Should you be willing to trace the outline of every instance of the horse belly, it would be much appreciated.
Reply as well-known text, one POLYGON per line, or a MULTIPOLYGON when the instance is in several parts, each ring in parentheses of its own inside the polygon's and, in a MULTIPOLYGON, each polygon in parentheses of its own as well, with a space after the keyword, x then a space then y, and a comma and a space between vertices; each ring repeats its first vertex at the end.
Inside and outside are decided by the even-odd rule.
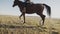
POLYGON ((26 11, 27 14, 32 14, 36 12, 30 11, 26 11))

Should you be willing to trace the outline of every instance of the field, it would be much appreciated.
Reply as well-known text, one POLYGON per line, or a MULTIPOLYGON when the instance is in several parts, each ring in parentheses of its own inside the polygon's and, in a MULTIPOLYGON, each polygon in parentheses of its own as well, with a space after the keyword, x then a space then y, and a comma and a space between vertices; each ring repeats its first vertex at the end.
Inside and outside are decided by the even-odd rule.
POLYGON ((40 22, 41 18, 34 16, 36 17, 30 16, 26 16, 26 22, 27 23, 23 24, 23 18, 21 19, 20 20, 18 16, 10 16, 6 15, 8 16, 4 15, 0 15, 0 24, 2 24, 2 28, 0 25, 0 34, 60 34, 60 19, 47 18, 46 17, 45 23, 43 27, 38 27, 36 26, 41 26, 39 22, 40 22), (15 28, 4 27, 3 25, 12 26, 14 26, 15 28), (15 26, 21 26, 21 28, 16 28, 15 26))

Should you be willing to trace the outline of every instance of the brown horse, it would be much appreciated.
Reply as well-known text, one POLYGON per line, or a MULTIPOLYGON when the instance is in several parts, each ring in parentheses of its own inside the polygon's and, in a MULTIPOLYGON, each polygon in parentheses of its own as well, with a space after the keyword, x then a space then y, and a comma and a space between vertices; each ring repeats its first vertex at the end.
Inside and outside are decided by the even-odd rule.
POLYGON ((43 11, 45 6, 47 10, 47 13, 50 17, 51 13, 51 9, 50 6, 49 6, 45 4, 33 4, 27 3, 17 0, 15 0, 13 6, 14 8, 14 6, 18 6, 19 7, 22 14, 18 17, 21 18, 22 15, 24 18, 24 24, 25 22, 25 13, 30 14, 35 13, 40 16, 41 16, 42 20, 43 20, 42 24, 44 25, 45 17, 45 15, 43 15, 43 11), (24 11, 25 3, 26 5, 26 11, 24 11))

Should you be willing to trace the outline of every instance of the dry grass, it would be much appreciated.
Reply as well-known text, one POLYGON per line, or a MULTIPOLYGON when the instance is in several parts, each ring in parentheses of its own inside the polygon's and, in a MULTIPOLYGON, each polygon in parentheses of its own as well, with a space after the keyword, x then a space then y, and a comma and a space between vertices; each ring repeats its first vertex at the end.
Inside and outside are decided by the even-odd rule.
MULTIPOLYGON (((23 24, 23 18, 20 20, 18 16, 6 16, 0 15, 0 24, 1 24, 14 25, 19 26, 17 25, 21 26, 20 25, 28 26, 32 25, 36 26, 40 25, 39 22, 40 22, 40 18, 39 17, 35 17, 29 16, 31 17, 26 17, 26 22, 27 23, 23 24)), ((25 34, 27 33, 25 31, 26 31, 27 30, 27 32, 30 31, 29 34, 33 34, 32 32, 36 32, 34 34, 38 34, 38 31, 39 33, 44 34, 48 34, 53 33, 54 34, 59 33, 60 34, 60 19, 48 19, 48 17, 45 21, 45 24, 43 28, 41 29, 46 31, 48 32, 43 32, 45 31, 41 32, 40 32, 37 30, 36 31, 31 29, 27 29, 25 27, 25 29, 24 33, 25 32, 25 34), (45 28, 46 28, 46 29, 45 30, 45 28)), ((0 28, 0 29, 5 30, 5 28, 0 28)), ((20 30, 22 30, 23 32, 24 29, 24 28, 20 30)), ((9 30, 8 27, 7 30, 9 30)), ((17 30, 16 28, 15 31, 17 30)), ((11 32, 11 29, 10 30, 11 32)), ((18 28, 18 30, 19 30, 19 29, 18 28)), ((13 31, 14 31, 14 30, 13 29, 13 31)), ((23 34, 23 33, 22 32, 22 34, 23 34)))

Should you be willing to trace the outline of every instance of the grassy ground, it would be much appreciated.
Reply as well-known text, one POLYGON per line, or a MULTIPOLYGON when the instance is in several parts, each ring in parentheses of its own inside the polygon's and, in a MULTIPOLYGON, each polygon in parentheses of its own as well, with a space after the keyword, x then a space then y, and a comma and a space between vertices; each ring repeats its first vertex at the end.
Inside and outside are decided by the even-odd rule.
MULTIPOLYGON (((3 16, 3 15, 0 15, 0 24, 15 25, 17 26, 23 25, 23 26, 30 26, 30 25, 33 25, 33 26, 40 26, 40 23, 39 22, 40 22, 41 18, 38 17, 32 17, 32 16, 30 16, 28 17, 28 16, 26 17, 26 23, 25 24, 23 24, 23 18, 20 20, 18 16, 3 16)), ((43 32, 40 32, 41 34, 50 34, 51 32, 52 34, 56 34, 59 33, 60 34, 60 19, 51 19, 51 18, 49 19, 49 18, 46 18, 45 22, 44 27, 42 28, 42 30, 46 30, 47 32, 44 32, 44 31, 43 32), (46 29, 45 28, 46 28, 46 29)), ((38 30, 37 31, 31 30, 31 29, 27 29, 27 31, 30 31, 29 34, 33 34, 33 33, 30 32, 37 32, 37 33, 34 33, 34 34, 37 34, 38 33, 38 30)), ((2 28, 3 30, 4 28, 2 28)), ((24 31, 25 32, 26 30, 24 31)), ((1 28, 0 29, 1 29, 1 28)), ((26 28, 25 29, 26 29, 26 28)), ((23 30, 23 29, 22 30, 23 30)), ((22 34, 23 34, 23 33, 22 34)), ((26 34, 26 33, 25 34, 26 34)))

